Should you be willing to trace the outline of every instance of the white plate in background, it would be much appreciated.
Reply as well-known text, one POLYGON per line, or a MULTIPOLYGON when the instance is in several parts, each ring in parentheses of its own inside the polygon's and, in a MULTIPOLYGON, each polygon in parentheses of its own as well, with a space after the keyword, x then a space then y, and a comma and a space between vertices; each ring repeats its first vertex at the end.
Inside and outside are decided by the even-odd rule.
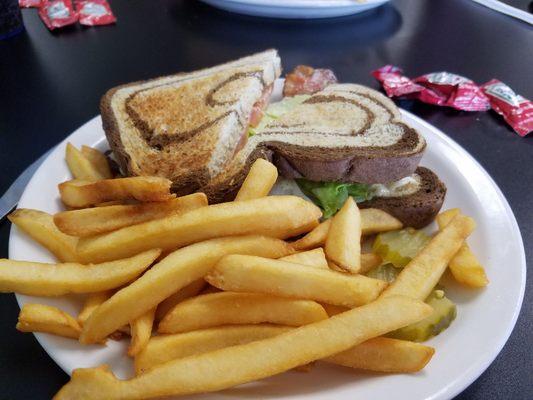
MULTIPOLYGON (((384 400, 428 400, 451 399, 476 379, 493 361, 509 337, 519 313, 525 288, 526 274, 525 254, 519 229, 509 204, 491 177, 466 151, 442 132, 415 116, 402 110, 405 122, 415 128, 426 138, 427 147, 421 164, 435 171, 448 188, 444 209, 458 207, 477 221, 477 229, 469 239, 469 244, 486 269, 490 282, 486 289, 473 290, 454 285, 446 286, 446 293, 457 305, 458 316, 449 329, 427 343, 436 348, 436 354, 424 370, 416 374, 395 375, 360 373, 341 367, 319 364, 308 373, 290 372, 222 392, 192 397, 197 400, 228 398, 292 399, 318 400, 327 399, 344 400, 361 399, 384 400)), ((64 157, 66 143, 70 142, 79 147, 84 144, 104 150, 107 146, 99 115, 83 125, 58 145, 37 171, 29 183, 19 203, 19 208, 33 208, 52 213, 62 210, 56 184, 71 178, 64 157)), ((121 342, 109 341, 107 346, 84 346, 73 340, 45 334, 36 334, 38 341, 57 364, 69 374, 75 368, 96 366, 106 362, 120 378, 131 376, 133 370, 131 360, 126 354, 127 340, 121 342)), ((55 258, 13 226, 9 243, 9 255, 11 259, 44 262, 53 262, 55 258)), ((56 306, 74 315, 81 309, 83 296, 40 298, 17 295, 18 304, 37 302, 56 306)), ((281 98, 282 81, 278 79, 274 91, 275 100, 281 98)))

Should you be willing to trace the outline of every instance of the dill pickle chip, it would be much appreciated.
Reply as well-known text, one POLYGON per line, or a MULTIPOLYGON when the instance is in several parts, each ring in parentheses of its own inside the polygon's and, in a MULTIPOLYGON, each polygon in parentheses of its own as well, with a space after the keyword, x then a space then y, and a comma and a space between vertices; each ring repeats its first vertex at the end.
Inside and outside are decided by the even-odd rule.
POLYGON ((426 318, 418 322, 392 332, 387 335, 389 337, 417 342, 421 342, 425 341, 447 329, 456 317, 456 307, 454 303, 444 295, 443 290, 434 290, 426 300, 426 303, 430 305, 434 310, 432 314, 426 318))
POLYGON ((405 267, 428 242, 431 238, 425 232, 411 228, 407 228, 401 230, 382 233, 378 234, 373 245, 373 252, 379 255, 387 263, 391 263, 397 267, 405 267))
POLYGON ((382 280, 391 283, 394 281, 400 272, 400 270, 393 265, 389 263, 383 264, 376 267, 367 272, 366 276, 373 278, 382 280))

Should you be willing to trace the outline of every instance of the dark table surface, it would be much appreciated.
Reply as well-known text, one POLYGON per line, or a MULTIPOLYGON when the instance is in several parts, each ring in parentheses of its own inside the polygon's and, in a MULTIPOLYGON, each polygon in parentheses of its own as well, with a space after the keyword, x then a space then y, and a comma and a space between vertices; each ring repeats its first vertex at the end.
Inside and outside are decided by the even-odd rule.
MULTIPOLYGON (((119 20, 116 26, 93 28, 72 27, 51 34, 39 20, 35 10, 23 10, 26 33, 0 44, 0 194, 35 159, 97 113, 99 99, 107 89, 118 84, 212 65, 270 47, 279 48, 286 71, 299 64, 333 68, 341 81, 357 82, 377 88, 377 84, 369 74, 370 70, 388 63, 402 66, 410 77, 439 70, 452 71, 482 83, 496 76, 529 99, 533 98, 533 27, 466 0, 427 1, 399 0, 362 15, 324 21, 275 21, 232 15, 192 1, 129 0, 110 2, 119 20)), ((533 184, 533 138, 520 138, 494 113, 465 113, 402 101, 401 105, 443 130, 473 155, 489 172, 503 191, 516 215, 524 240, 528 265, 533 262, 533 217, 531 195, 533 184)), ((0 399, 49 399, 69 377, 50 359, 31 334, 20 334, 14 329, 19 309, 12 294, 2 294, 0 300, 0 399)), ((528 279, 524 303, 519 320, 506 346, 490 367, 457 399, 533 399, 533 293, 532 280, 528 279)), ((7 257, 9 222, 0 222, 0 257, 7 257)), ((513 1, 525 10, 529 2, 513 1)))

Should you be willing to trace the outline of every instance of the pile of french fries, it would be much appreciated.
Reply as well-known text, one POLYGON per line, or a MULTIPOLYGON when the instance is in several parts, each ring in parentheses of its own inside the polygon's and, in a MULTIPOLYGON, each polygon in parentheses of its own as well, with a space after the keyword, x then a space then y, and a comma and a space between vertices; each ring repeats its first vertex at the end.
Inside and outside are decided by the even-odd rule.
POLYGON ((153 177, 113 178, 105 155, 85 145, 79 150, 68 143, 65 158, 74 179, 59 185, 60 198, 68 210, 52 215, 37 210, 19 209, 10 215, 10 221, 57 257, 57 265, 0 259, 0 291, 37 296, 59 296, 70 293, 85 294, 85 304, 76 317, 57 308, 39 304, 25 304, 20 312, 17 329, 24 332, 43 332, 75 339, 84 344, 105 344, 108 338, 131 337, 128 353, 134 360, 136 376, 129 380, 118 380, 107 366, 74 370, 71 380, 58 393, 55 399, 140 399, 215 391, 301 367, 318 360, 351 368, 396 373, 418 372, 428 363, 436 350, 422 344, 382 337, 387 333, 419 321, 431 315, 433 309, 423 302, 449 265, 457 280, 471 286, 486 286, 486 275, 464 241, 476 226, 472 219, 453 209, 438 216, 439 230, 425 248, 404 268, 392 284, 362 275, 383 262, 378 255, 361 252, 361 240, 372 234, 403 228, 399 220, 378 209, 359 209, 350 197, 336 216, 320 224, 321 211, 313 204, 295 196, 267 196, 277 179, 277 169, 262 158, 254 163, 234 202, 209 205, 203 192, 177 198, 170 191, 170 180, 153 177))

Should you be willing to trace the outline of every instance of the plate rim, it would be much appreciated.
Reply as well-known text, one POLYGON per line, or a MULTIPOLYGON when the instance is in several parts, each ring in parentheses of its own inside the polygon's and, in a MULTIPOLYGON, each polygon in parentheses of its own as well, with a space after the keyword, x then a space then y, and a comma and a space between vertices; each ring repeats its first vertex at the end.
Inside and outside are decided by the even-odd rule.
MULTIPOLYGON (((464 148, 440 129, 408 111, 400 108, 401 115, 406 117, 408 124, 410 119, 423 126, 456 151, 463 153, 471 160, 489 181, 502 201, 507 215, 511 216, 510 222, 512 229, 517 235, 519 239, 518 244, 520 251, 520 292, 514 307, 511 322, 507 327, 505 334, 500 336, 496 346, 492 348, 490 352, 485 352, 476 363, 469 365, 460 378, 449 383, 431 396, 426 400, 443 400, 450 399, 460 393, 473 383, 492 363, 499 354, 507 342, 514 329, 522 307, 525 292, 527 269, 525 250, 522 235, 514 213, 507 199, 497 184, 491 176, 479 162, 464 148)), ((98 114, 81 125, 60 142, 39 167, 30 180, 21 197, 21 201, 26 193, 27 188, 32 184, 38 173, 46 164, 50 158, 63 151, 64 145, 79 131, 85 126, 102 117, 98 114)), ((45 334, 33 333, 40 345, 58 366, 69 375, 68 368, 58 359, 55 351, 41 340, 45 334)), ((10 257, 12 253, 14 224, 10 229, 8 247, 8 253, 10 257)), ((19 294, 15 294, 18 306, 21 307, 21 299, 19 294)))

